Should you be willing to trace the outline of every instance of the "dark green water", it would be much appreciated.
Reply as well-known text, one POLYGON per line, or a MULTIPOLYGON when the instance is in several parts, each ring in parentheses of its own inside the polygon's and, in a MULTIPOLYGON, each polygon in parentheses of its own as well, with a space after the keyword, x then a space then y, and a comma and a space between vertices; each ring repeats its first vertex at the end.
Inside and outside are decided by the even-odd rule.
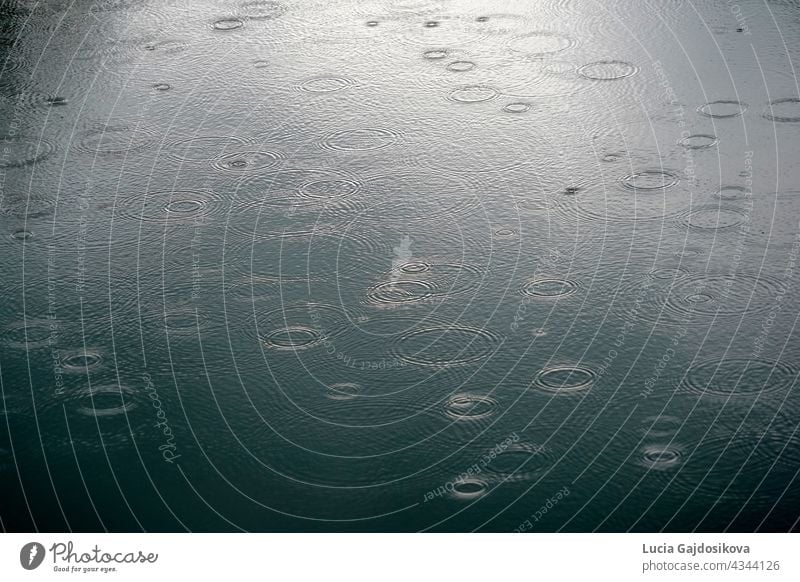
POLYGON ((0 526, 7 531, 515 531, 785 531, 799 527, 800 459, 797 316, 800 279, 800 92, 794 70, 800 48, 800 6, 796 1, 452 1, 400 0, 358 1, 4 0, 1 6, 0 181, 0 526))

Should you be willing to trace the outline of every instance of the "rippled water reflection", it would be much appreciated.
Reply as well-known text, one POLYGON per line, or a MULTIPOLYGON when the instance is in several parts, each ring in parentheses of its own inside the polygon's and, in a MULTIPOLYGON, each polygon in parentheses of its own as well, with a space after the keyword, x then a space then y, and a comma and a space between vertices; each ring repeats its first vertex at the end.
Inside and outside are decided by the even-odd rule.
POLYGON ((578 1, 280 0, 14 2, 0 8, 0 215, 3 301, 0 307, 0 418, 8 423, 0 439, 0 521, 7 530, 513 531, 558 491, 570 491, 535 526, 540 531, 783 531, 798 528, 798 350, 796 329, 800 247, 800 166, 794 162, 800 106, 793 70, 800 29, 796 2, 746 3, 746 28, 725 3, 578 1))

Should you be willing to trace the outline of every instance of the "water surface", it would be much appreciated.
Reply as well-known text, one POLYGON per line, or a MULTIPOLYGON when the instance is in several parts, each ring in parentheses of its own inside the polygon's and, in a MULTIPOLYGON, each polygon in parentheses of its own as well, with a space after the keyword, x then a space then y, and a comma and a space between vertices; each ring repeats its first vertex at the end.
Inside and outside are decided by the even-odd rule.
POLYGON ((800 484, 797 316, 800 244, 800 93, 794 69, 800 45, 800 5, 792 0, 656 1, 273 0, 4 0, 1 6, 0 156, 0 525, 7 531, 784 531, 798 528, 800 484))

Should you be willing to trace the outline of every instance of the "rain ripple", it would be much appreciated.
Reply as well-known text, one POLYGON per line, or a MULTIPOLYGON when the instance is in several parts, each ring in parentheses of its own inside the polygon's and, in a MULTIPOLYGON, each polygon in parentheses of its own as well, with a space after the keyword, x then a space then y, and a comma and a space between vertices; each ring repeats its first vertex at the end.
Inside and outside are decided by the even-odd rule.
POLYGON ((410 364, 425 366, 461 366, 490 358, 501 346, 504 340, 502 336, 490 329, 472 327, 458 324, 443 326, 429 327, 408 332, 393 341, 393 350, 397 357, 410 364))

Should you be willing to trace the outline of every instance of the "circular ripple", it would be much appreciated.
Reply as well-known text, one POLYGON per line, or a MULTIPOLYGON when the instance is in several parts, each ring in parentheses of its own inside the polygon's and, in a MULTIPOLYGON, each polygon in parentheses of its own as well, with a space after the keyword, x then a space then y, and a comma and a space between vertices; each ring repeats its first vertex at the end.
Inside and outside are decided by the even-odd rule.
POLYGON ((27 108, 61 107, 69 104, 68 99, 62 96, 41 93, 36 91, 22 91, 14 93, 13 97, 4 96, 0 96, 0 101, 4 101, 8 99, 12 99, 20 109, 27 108))
POLYGON ((676 190, 674 194, 666 195, 666 188, 646 189, 633 189, 625 188, 626 191, 617 191, 604 188, 593 187, 578 191, 576 195, 559 197, 554 205, 547 205, 544 209, 553 211, 571 221, 582 218, 610 223, 640 223, 660 221, 679 218, 689 202, 686 191, 676 190))
POLYGON ((727 397, 747 396, 756 396, 766 393, 790 390, 796 381, 799 370, 795 367, 783 362, 754 359, 753 360, 730 358, 699 363, 690 367, 682 384, 689 391, 703 395, 727 397))
POLYGON ((311 328, 300 326, 291 326, 273 331, 262 336, 263 344, 270 348, 282 350, 290 350, 294 351, 311 347, 321 342, 323 337, 318 330, 311 328))
POLYGON ((669 281, 676 280, 689 274, 688 270, 682 267, 663 267, 659 268, 656 268, 648 272, 647 276, 655 279, 669 281))
POLYGON ((578 366, 558 366, 541 370, 534 379, 534 386, 542 391, 553 394, 568 394, 585 391, 591 387, 595 380, 596 374, 590 369, 578 366))
MULTIPOLYGON (((250 176, 241 182, 237 191, 235 204, 238 211, 249 213, 253 219, 262 220, 267 224, 275 210, 269 207, 295 208, 301 205, 320 207, 324 204, 326 208, 333 203, 341 202, 360 191, 362 184, 356 177, 342 171, 314 169, 283 169, 276 172, 250 176)), ((234 230, 240 230, 241 225, 233 224, 234 230)), ((251 229, 247 234, 261 235, 251 229)), ((268 235, 273 236, 278 233, 273 232, 268 235)))
POLYGON ((310 93, 331 93, 343 90, 352 87, 356 85, 356 81, 347 77, 332 75, 323 75, 310 78, 303 81, 298 87, 299 90, 310 93))
POLYGON ((2 153, 0 153, 0 168, 18 168, 32 165, 45 159, 54 153, 56 149, 54 145, 48 141, 43 139, 35 139, 17 136, 6 136, 0 137, 0 144, 2 144, 2 153))
POLYGON ((704 293, 692 293, 684 298, 686 302, 694 304, 713 303, 714 299, 714 296, 704 293))
POLYGON ((9 348, 20 349, 34 349, 44 347, 49 345, 52 334, 58 323, 54 320, 38 319, 28 319, 24 321, 14 322, 5 326, 0 334, 0 342, 5 346, 9 348))
POLYGON ((616 163, 626 158, 625 154, 617 152, 610 152, 605 154, 601 157, 601 161, 608 163, 616 163))
POLYGON ((759 503, 772 508, 777 498, 796 482, 796 469, 798 461, 798 434, 792 431, 797 421, 788 419, 772 420, 766 431, 738 430, 716 435, 710 435, 697 444, 687 457, 671 482, 670 489, 677 488, 682 499, 689 495, 702 497, 716 502, 759 503))
POLYGON ((243 21, 237 18, 224 18, 216 21, 212 24, 212 28, 217 31, 223 31, 223 32, 235 30, 240 28, 244 25, 243 21))
POLYGON ((327 202, 344 198, 355 194, 361 189, 361 183, 354 179, 345 177, 337 178, 333 175, 328 179, 313 179, 303 182, 298 189, 298 193, 303 197, 312 200, 323 201, 327 202))
POLYGON ((472 394, 457 394, 449 399, 445 404, 444 410, 447 416, 455 420, 476 420, 485 418, 493 415, 496 411, 498 404, 496 400, 488 396, 472 394))
POLYGON ((357 129, 338 131, 328 135, 320 143, 321 147, 326 149, 346 151, 369 151, 381 149, 394 145, 402 138, 402 133, 391 129, 375 128, 363 128, 357 129))
POLYGON ((65 353, 61 361, 62 370, 66 373, 79 374, 85 374, 102 366, 104 362, 104 360, 100 352, 96 350, 73 350, 65 353))
POLYGON ((168 223, 192 222, 202 218, 210 217, 225 210, 220 195, 211 191, 196 191, 174 191, 150 192, 145 195, 128 198, 120 201, 117 209, 119 217, 139 222, 168 223))
POLYGON ((689 260, 705 256, 706 254, 706 249, 697 247, 684 247, 677 250, 673 253, 676 258, 689 260))
MULTIPOLYGON (((423 384, 433 372, 438 379, 443 381, 448 374, 459 371, 453 368, 437 368, 409 366, 407 362, 397 357, 393 348, 396 341, 417 330, 437 325, 444 325, 441 320, 417 313, 412 310, 382 310, 378 313, 370 312, 361 314, 354 320, 348 320, 347 327, 332 325, 334 329, 339 330, 329 343, 335 350, 330 362, 348 367, 348 380, 354 381, 355 370, 363 370, 375 373, 401 374, 409 381, 398 384, 387 384, 382 391, 382 396, 388 393, 408 395, 410 389, 425 389, 423 384)), ((426 406, 433 414, 436 401, 441 403, 441 397, 437 398, 426 389, 426 406)), ((327 344, 324 349, 326 354, 330 354, 327 344)), ((370 384, 370 389, 376 388, 370 384)))
POLYGON ((552 463, 551 456, 543 446, 520 443, 515 443, 495 455, 488 464, 488 468, 492 473, 503 475, 506 480, 526 480, 536 477, 552 463))
POLYGON ((540 57, 549 55, 564 51, 574 46, 576 42, 571 38, 547 31, 535 31, 511 39, 508 45, 509 49, 514 52, 523 54, 530 57, 540 57))
POLYGON ((448 64, 446 68, 452 72, 466 72, 471 70, 475 68, 476 64, 471 61, 460 60, 462 61, 454 61, 448 64))
POLYGON ((710 102, 698 107, 697 111, 702 115, 712 118, 733 118, 743 115, 748 108, 748 104, 733 100, 719 100, 710 102))
POLYGON ((540 279, 529 281, 520 289, 520 293, 530 297, 547 299, 565 297, 574 294, 580 287, 579 283, 569 280, 550 278, 552 279, 540 279))
POLYGON ((497 97, 500 93, 496 88, 484 85, 467 85, 455 89, 448 94, 448 99, 460 103, 476 103, 488 101, 497 97))
POLYGON ((240 4, 240 13, 248 19, 259 20, 269 20, 278 18, 286 13, 287 9, 285 5, 277 1, 265 0, 256 0, 240 4))
POLYGON ((684 225, 692 229, 703 231, 733 230, 740 227, 749 220, 749 216, 746 211, 736 207, 711 205, 696 207, 682 215, 681 221, 684 225))
POLYGON ((621 182, 626 188, 637 191, 648 191, 665 189, 674 186, 679 183, 679 176, 672 171, 656 169, 647 169, 622 177, 621 182))
POLYGON ((486 277, 485 269, 478 266, 465 263, 432 263, 427 275, 430 279, 437 294, 450 297, 473 291, 479 287, 486 277))
POLYGON ((714 147, 719 143, 719 139, 715 136, 710 134, 694 134, 689 136, 685 137, 678 141, 678 144, 688 149, 702 149, 714 147))
POLYGON ((240 152, 233 152, 223 155, 212 162, 212 166, 216 169, 224 172, 241 173, 256 172, 274 168, 280 164, 283 160, 283 155, 277 152, 265 151, 242 151, 240 152))
POLYGON ((478 288, 485 279, 485 270, 477 266, 464 263, 427 263, 413 262, 399 267, 393 274, 393 279, 400 284, 407 283, 411 285, 406 289, 399 289, 400 294, 404 291, 416 291, 417 301, 433 297, 448 298, 473 291, 478 288), (414 279, 405 279, 405 275, 413 275, 414 279))
POLYGON ((10 233, 9 237, 14 240, 21 241, 26 241, 32 239, 34 235, 31 231, 24 229, 17 229, 10 233))
POLYGON ((392 345, 398 358, 412 364, 426 366, 450 366, 463 365, 479 361, 491 357, 502 343, 504 338, 490 330, 458 325, 427 328, 416 330, 398 337, 392 345))
POLYGON ((30 66, 29 61, 23 56, 12 50, 14 44, 19 44, 17 39, 22 37, 15 34, 8 36, 6 34, 12 30, 10 26, 6 29, 5 25, 0 42, 0 47, 2 47, 4 52, 3 74, 0 78, 0 85, 11 85, 10 79, 14 78, 13 72, 30 66))
POLYGON ((432 49, 423 52, 423 58, 430 60, 439 60, 444 59, 449 56, 449 51, 445 49, 432 49))
POLYGON ((531 104, 523 102, 513 102, 507 104, 503 106, 502 110, 507 113, 518 114, 528 112, 531 108, 531 104))
POLYGON ((587 79, 604 81, 611 80, 616 80, 631 76, 638 72, 638 67, 628 62, 616 60, 602 60, 583 65, 578 70, 578 74, 587 79))
POLYGON ((151 52, 167 54, 176 54, 185 51, 190 47, 190 43, 181 39, 158 39, 151 41, 147 41, 140 46, 140 50, 151 52))
POLYGON ((137 152, 152 147, 156 140, 152 130, 139 126, 116 125, 93 129, 83 133, 76 144, 77 149, 84 152, 99 155, 107 155, 111 156, 137 152))
POLYGON ((256 314, 250 313, 250 325, 245 326, 245 331, 268 348, 280 351, 294 351, 303 350, 323 345, 350 327, 348 313, 341 309, 327 304, 308 303, 256 314))
POLYGON ((644 436, 654 438, 658 438, 673 437, 680 429, 684 422, 677 417, 665 415, 658 416, 652 416, 645 418, 642 422, 642 427, 639 432, 644 436))
POLYGON ((329 386, 326 395, 329 399, 340 401, 347 400, 351 400, 357 397, 363 390, 362 386, 356 383, 347 382, 343 383, 336 383, 329 386))
POLYGON ((431 284, 424 281, 406 280, 384 282, 370 288, 367 294, 367 302, 380 305, 389 305, 424 301, 433 297, 435 293, 435 289, 431 284))
POLYGON ((493 61, 490 66, 484 67, 485 75, 483 82, 489 85, 502 88, 502 93, 507 96, 519 98, 525 101, 550 97, 554 98, 574 95, 580 92, 589 90, 593 86, 577 74, 577 70, 572 63, 546 60, 521 58, 515 56, 493 61))
POLYGON ((736 201, 743 200, 752 195, 752 192, 748 189, 743 187, 730 185, 721 187, 714 195, 718 199, 726 201, 736 201))
POLYGON ((406 274, 417 274, 430 271, 431 267, 429 264, 421 262, 412 262, 404 264, 399 267, 400 271, 406 274))
POLYGON ((95 386, 84 391, 81 395, 81 399, 89 403, 77 407, 77 412, 86 416, 99 417, 115 416, 125 414, 136 407, 136 402, 131 398, 136 394, 135 390, 127 386, 114 384, 95 386))
POLYGON ((675 282, 661 281, 658 286, 651 277, 616 288, 612 292, 620 294, 614 302, 614 309, 624 318, 634 317, 652 324, 659 323, 665 325, 683 325, 695 318, 741 317, 746 314, 768 311, 780 295, 782 287, 781 282, 762 276, 753 276, 742 273, 734 275, 709 273, 684 276, 675 282))
POLYGON ((489 484, 484 480, 477 478, 464 478, 453 482, 451 497, 458 500, 472 500, 483 496, 489 491, 489 484))
POLYGON ((681 449, 671 444, 665 445, 659 445, 655 444, 645 446, 641 452, 640 464, 649 469, 656 470, 671 470, 681 465, 685 455, 681 449))
POLYGON ((769 106, 763 115, 766 119, 777 122, 800 122, 800 99, 793 97, 791 98, 783 98, 771 101, 769 106))
POLYGON ((517 231, 513 229, 509 228, 502 228, 497 230, 494 234, 496 238, 501 239, 516 239, 518 235, 517 231))
POLYGON ((227 153, 232 149, 240 147, 247 143, 245 139, 234 136, 199 136, 174 142, 169 145, 168 149, 172 158, 182 162, 212 162, 227 153))

